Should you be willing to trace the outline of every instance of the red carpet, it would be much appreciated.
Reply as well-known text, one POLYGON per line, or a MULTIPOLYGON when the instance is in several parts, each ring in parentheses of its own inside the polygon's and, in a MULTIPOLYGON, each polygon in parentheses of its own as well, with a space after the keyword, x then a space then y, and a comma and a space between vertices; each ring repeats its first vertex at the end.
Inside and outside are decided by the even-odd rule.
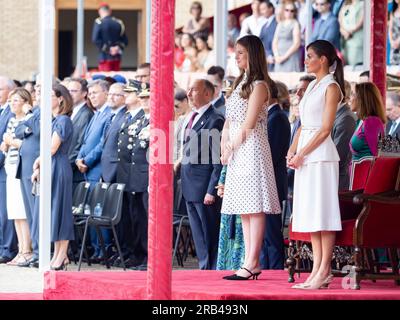
MULTIPOLYGON (((172 299, 177 300, 232 300, 237 299, 242 300, 251 299, 274 300, 361 300, 400 300, 400 287, 395 285, 393 281, 378 281, 374 283, 370 281, 361 281, 361 290, 342 289, 342 278, 335 278, 329 289, 308 291, 291 289, 291 285, 287 281, 288 276, 286 271, 264 271, 257 281, 225 281, 221 277, 231 273, 227 271, 213 271, 185 270, 173 272, 172 299)), ((48 288, 44 293, 44 299, 63 300, 75 299, 80 300, 113 300, 130 299, 137 300, 146 298, 146 272, 134 271, 122 272, 56 272, 52 271, 45 274, 45 279, 48 288)), ((303 274, 300 280, 304 281, 307 275, 303 274)))
POLYGON ((43 300, 43 294, 41 293, 0 293, 0 300, 43 300))

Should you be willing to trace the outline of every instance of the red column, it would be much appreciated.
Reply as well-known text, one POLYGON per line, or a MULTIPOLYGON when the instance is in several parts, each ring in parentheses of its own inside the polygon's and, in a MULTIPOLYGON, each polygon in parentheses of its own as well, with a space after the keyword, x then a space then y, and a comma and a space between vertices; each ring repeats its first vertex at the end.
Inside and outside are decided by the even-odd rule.
POLYGON ((387 0, 371 0, 371 57, 370 64, 371 80, 376 84, 384 98, 386 93, 386 70, 387 28, 387 0))
POLYGON ((169 122, 173 120, 173 84, 174 70, 173 66, 174 50, 174 28, 175 16, 174 12, 175 0, 152 0, 151 11, 151 78, 150 83, 151 91, 150 106, 151 132, 149 182, 149 206, 148 249, 147 294, 148 299, 159 300, 171 299, 172 253, 172 220, 173 198, 173 174, 172 166, 169 162, 170 146, 169 137, 174 137, 170 132, 169 122), (163 132, 166 139, 160 136, 155 137, 157 131, 163 132), (163 162, 158 160, 165 157, 163 162))

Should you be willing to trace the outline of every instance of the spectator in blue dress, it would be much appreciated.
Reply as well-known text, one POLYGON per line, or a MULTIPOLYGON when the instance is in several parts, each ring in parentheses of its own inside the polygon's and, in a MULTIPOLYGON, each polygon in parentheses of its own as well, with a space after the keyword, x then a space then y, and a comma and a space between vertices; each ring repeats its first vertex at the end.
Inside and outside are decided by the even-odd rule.
MULTIPOLYGON (((52 184, 51 219, 51 241, 54 242, 54 254, 50 264, 51 269, 58 271, 66 269, 67 264, 69 263, 67 253, 69 241, 74 239, 74 231, 72 209, 72 169, 69 160, 68 152, 72 141, 73 125, 70 116, 72 114, 73 104, 72 99, 67 88, 58 84, 53 86, 52 99, 52 113, 53 117, 52 128, 51 153, 52 157, 52 184)), ((38 158, 34 164, 34 172, 32 176, 32 182, 39 180, 40 163, 38 158)))

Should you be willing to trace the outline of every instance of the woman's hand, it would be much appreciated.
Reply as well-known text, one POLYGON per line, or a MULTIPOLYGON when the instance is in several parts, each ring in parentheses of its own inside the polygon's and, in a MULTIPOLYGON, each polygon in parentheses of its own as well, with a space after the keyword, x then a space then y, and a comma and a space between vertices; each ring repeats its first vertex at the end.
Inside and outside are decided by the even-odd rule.
POLYGON ((0 146, 0 151, 1 151, 5 153, 8 151, 8 145, 4 142, 2 142, 0 146))
POLYGON ((29 104, 27 103, 23 105, 22 108, 23 112, 26 114, 32 110, 34 108, 29 104))
POLYGON ((33 165, 33 170, 36 171, 34 170, 39 170, 40 168, 40 158, 38 157, 35 161, 33 165))
POLYGON ((224 194, 224 184, 220 184, 216 187, 215 187, 217 190, 217 195, 221 198, 223 198, 224 194))
POLYGON ((303 156, 299 153, 295 155, 288 161, 288 167, 289 167, 293 169, 297 169, 301 167, 304 161, 304 156, 303 156))
POLYGON ((231 143, 229 142, 225 144, 225 148, 222 153, 221 160, 221 164, 223 165, 227 165, 231 156, 233 153, 233 148, 231 143))
POLYGON ((38 169, 34 170, 34 171, 31 177, 31 182, 34 183, 37 181, 39 181, 40 175, 40 171, 41 170, 38 169))
POLYGON ((293 158, 295 155, 295 153, 289 150, 286 157, 287 165, 287 167, 290 167, 290 163, 293 158))
POLYGON ((12 142, 13 138, 11 134, 9 133, 5 133, 3 136, 3 142, 8 146, 10 146, 12 142))

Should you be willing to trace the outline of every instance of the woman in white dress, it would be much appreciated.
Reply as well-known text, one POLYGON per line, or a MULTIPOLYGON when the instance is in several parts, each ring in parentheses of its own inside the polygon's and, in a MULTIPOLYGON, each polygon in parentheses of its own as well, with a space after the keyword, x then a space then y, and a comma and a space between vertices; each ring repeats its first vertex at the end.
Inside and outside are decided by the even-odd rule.
POLYGON ((316 74, 316 80, 310 83, 299 106, 302 126, 298 130, 287 155, 287 161, 288 167, 295 169, 292 228, 294 232, 310 232, 313 254, 313 268, 311 274, 304 283, 292 287, 300 289, 318 289, 322 287, 327 287, 332 279, 331 270, 331 264, 336 232, 341 230, 341 224, 338 195, 339 163, 339 157, 334 143, 331 138, 331 134, 337 110, 343 98, 344 86, 343 67, 334 47, 330 42, 323 40, 318 40, 308 45, 305 63, 308 73, 316 74))
POLYGON ((31 245, 31 240, 29 228, 21 190, 20 179, 16 178, 17 169, 19 160, 19 151, 22 141, 15 138, 14 132, 19 123, 27 118, 22 107, 26 104, 32 106, 32 99, 30 93, 25 89, 21 88, 17 88, 10 94, 11 104, 11 109, 15 116, 9 120, 7 130, 4 136, 1 149, 5 154, 5 168, 7 175, 7 209, 8 219, 14 221, 18 242, 19 251, 16 257, 7 264, 13 265, 24 264, 32 258, 31 245))
POLYGON ((223 165, 227 165, 227 171, 222 208, 221 212, 228 214, 241 214, 245 246, 245 257, 243 266, 234 274, 223 278, 230 280, 238 280, 257 279, 261 271, 259 260, 264 234, 265 222, 265 214, 279 214, 281 210, 278 197, 267 131, 267 109, 271 79, 268 75, 264 48, 261 41, 257 36, 250 35, 240 38, 237 42, 235 48, 236 61, 241 72, 233 85, 233 91, 226 104, 226 119, 222 135, 221 148, 221 161, 223 165))

